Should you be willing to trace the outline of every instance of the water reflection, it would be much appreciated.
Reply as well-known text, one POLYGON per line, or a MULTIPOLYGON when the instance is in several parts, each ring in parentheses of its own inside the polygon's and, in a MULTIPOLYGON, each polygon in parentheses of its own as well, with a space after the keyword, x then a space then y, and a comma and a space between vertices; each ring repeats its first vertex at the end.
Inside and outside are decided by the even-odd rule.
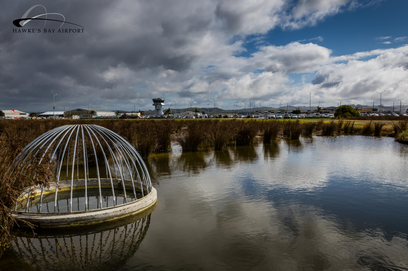
POLYGON ((20 232, 15 236, 11 246, 5 253, 0 264, 1 270, 88 270, 115 270, 125 265, 127 260, 135 254, 147 233, 150 223, 152 209, 147 213, 115 222, 93 227, 87 230, 73 230, 65 229, 63 232, 59 231, 39 231, 35 237, 30 233, 20 232))
POLYGON ((239 146, 231 148, 234 154, 234 158, 236 161, 245 162, 254 162, 258 157, 258 155, 253 145, 248 145, 250 146, 239 146))
POLYGON ((207 157, 208 153, 203 151, 200 151, 196 152, 186 152, 181 154, 177 161, 177 168, 180 169, 185 172, 196 174, 198 174, 209 166, 209 164, 206 160, 206 155, 207 157))
POLYGON ((264 153, 264 157, 265 159, 268 158, 272 159, 277 157, 278 156, 280 151, 279 148, 279 144, 275 142, 273 142, 269 144, 264 144, 263 147, 264 153))
POLYGON ((225 149, 221 151, 214 151, 214 155, 215 163, 216 167, 228 167, 232 165, 233 161, 231 157, 230 153, 228 149, 225 149))
POLYGON ((300 152, 302 150, 303 146, 301 140, 296 139, 294 140, 285 139, 284 141, 287 145, 288 147, 288 151, 296 152, 300 152))

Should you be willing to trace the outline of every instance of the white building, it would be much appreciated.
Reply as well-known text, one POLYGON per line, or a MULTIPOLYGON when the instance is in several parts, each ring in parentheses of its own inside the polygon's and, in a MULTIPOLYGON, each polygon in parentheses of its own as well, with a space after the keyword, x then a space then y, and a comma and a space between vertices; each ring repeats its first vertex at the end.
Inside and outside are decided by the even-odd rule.
POLYGON ((38 115, 39 117, 52 118, 55 116, 57 118, 63 118, 64 116, 64 111, 48 111, 44 112, 38 115))
POLYGON ((74 109, 66 111, 65 110, 65 115, 68 116, 73 115, 77 115, 83 117, 115 117, 116 115, 114 111, 110 111, 97 109, 90 109, 76 108, 78 109, 74 109))
POLYGON ((28 113, 13 109, 9 110, 1 110, 5 115, 5 119, 17 119, 30 117, 28 113))

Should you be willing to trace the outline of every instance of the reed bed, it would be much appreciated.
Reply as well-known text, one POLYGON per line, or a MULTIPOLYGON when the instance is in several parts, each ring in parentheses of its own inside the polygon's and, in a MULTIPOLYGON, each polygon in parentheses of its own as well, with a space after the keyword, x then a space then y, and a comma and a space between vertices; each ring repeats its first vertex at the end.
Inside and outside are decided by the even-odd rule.
POLYGON ((290 139, 299 139, 301 134, 303 130, 303 126, 298 119, 295 121, 287 121, 283 122, 283 134, 285 138, 290 139))
POLYGON ((374 136, 381 136, 381 132, 382 128, 386 125, 384 123, 380 123, 376 122, 375 124, 374 122, 374 136))
POLYGON ((343 126, 343 130, 344 134, 348 134, 347 135, 355 133, 354 132, 354 127, 355 121, 346 121, 343 126))
POLYGON ((317 123, 315 122, 305 122, 307 123, 303 123, 303 127, 302 136, 306 137, 310 137, 314 134, 313 133, 317 126, 317 123))
POLYGON ((338 127, 338 125, 333 121, 329 123, 322 123, 320 124, 323 137, 324 136, 334 136, 336 131, 337 131, 338 127))
POLYGON ((361 131, 362 134, 365 135, 370 135, 374 133, 374 129, 372 124, 372 120, 371 119, 370 123, 365 124, 362 128, 361 131))
POLYGON ((260 129, 260 123, 256 121, 251 120, 249 121, 238 121, 236 122, 237 126, 237 132, 235 137, 236 145, 239 146, 250 145, 252 144, 255 137, 259 131, 260 129))
POLYGON ((208 133, 210 138, 214 145, 214 149, 217 150, 221 150, 226 146, 227 142, 235 137, 237 133, 236 122, 235 120, 228 121, 224 121, 214 120, 209 122, 208 129, 208 133))
POLYGON ((270 121, 263 121, 261 125, 261 129, 263 132, 263 143, 270 143, 273 141, 275 141, 281 129, 282 125, 282 123, 278 121, 274 120, 270 121))
POLYGON ((198 150, 200 146, 204 141, 208 139, 208 130, 206 129, 209 121, 190 121, 186 123, 187 127, 183 127, 177 139, 182 148, 183 152, 196 151, 198 150))

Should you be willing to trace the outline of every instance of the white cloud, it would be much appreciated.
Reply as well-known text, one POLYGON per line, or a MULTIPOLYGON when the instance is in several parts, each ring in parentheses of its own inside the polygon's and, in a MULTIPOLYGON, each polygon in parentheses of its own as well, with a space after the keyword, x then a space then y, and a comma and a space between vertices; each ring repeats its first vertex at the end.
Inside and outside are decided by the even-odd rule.
POLYGON ((398 37, 393 40, 396 42, 401 42, 407 39, 408 37, 404 36, 405 37, 398 37))
POLYGON ((376 37, 377 40, 384 40, 392 38, 391 36, 379 36, 381 37, 376 37))

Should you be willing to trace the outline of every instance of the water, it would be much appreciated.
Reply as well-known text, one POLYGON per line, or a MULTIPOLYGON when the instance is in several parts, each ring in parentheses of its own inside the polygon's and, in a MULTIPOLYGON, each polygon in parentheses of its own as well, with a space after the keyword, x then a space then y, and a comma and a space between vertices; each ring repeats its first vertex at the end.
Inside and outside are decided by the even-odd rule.
MULTIPOLYGON (((133 195, 133 191, 127 189, 127 196, 125 197, 123 190, 115 189, 115 198, 113 197, 111 189, 102 188, 101 191, 102 198, 100 199, 99 189, 88 189, 87 194, 87 210, 94 210, 102 208, 106 208, 130 202, 136 199, 128 197, 133 195), (102 204, 100 207, 100 201, 102 204)), ((38 196, 35 201, 31 200, 27 211, 31 213, 42 213, 66 213, 70 212, 70 201, 71 195, 69 190, 58 192, 58 198, 56 208, 55 207, 55 193, 52 193, 45 195, 41 205, 38 196)), ((74 190, 73 194, 72 211, 85 211, 85 190, 82 189, 78 190, 74 190)), ((22 212, 26 212, 26 200, 18 205, 17 211, 22 212)), ((137 191, 137 198, 142 198, 142 194, 137 191)))
POLYGON ((174 145, 172 153, 156 155, 149 162, 153 184, 158 192, 158 202, 155 210, 144 218, 136 217, 116 225, 106 225, 91 229, 86 233, 46 233, 44 237, 18 237, 0 261, 0 266, 4 269, 33 270, 307 270, 408 270, 408 146, 396 143, 391 138, 349 137, 345 136, 336 138, 316 137, 299 141, 280 141, 276 144, 258 144, 246 147, 230 147, 224 151, 208 151, 182 154, 178 146, 174 145))

